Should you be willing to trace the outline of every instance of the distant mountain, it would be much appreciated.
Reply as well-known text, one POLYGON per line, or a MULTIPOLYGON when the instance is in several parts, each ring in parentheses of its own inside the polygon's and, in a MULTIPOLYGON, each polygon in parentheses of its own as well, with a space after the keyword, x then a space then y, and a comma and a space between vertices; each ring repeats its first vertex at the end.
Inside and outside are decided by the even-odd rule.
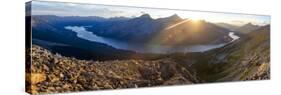
POLYGON ((166 27, 169 25, 173 24, 182 20, 179 16, 175 15, 171 16, 166 18, 152 19, 149 14, 144 14, 139 17, 134 18, 124 21, 115 22, 111 22, 106 24, 101 23, 99 23, 104 25, 100 26, 98 25, 95 27, 89 27, 88 30, 91 31, 92 31, 97 35, 105 37, 112 38, 119 40, 128 42, 141 43, 145 43, 149 41, 156 35, 166 27))
POLYGON ((217 25, 224 28, 228 29, 232 31, 234 31, 240 27, 238 26, 226 23, 214 23, 217 25))
POLYGON ((157 44, 176 43, 180 45, 213 44, 217 44, 226 42, 229 40, 228 35, 229 30, 216 26, 215 24, 203 21, 196 23, 188 19, 183 19, 179 17, 179 16, 175 14, 169 17, 155 19, 151 18, 149 14, 144 14, 140 16, 133 18, 118 17, 114 18, 106 18, 93 16, 87 17, 81 17, 75 16, 63 17, 46 15, 40 16, 32 16, 32 22, 34 23, 33 28, 40 31, 43 30, 50 30, 55 31, 60 34, 66 36, 72 36, 76 34, 70 32, 72 31, 64 29, 65 26, 93 26, 91 27, 87 27, 87 30, 90 31, 99 36, 110 38, 131 43, 137 43, 144 44, 149 43, 153 41, 157 41, 155 39, 159 40, 157 44), (175 42, 177 40, 171 41, 176 37, 181 37, 182 40, 175 42), (166 30, 167 28, 172 26, 175 25, 174 28, 166 30), (194 25, 200 25, 195 29, 194 25), (160 36, 164 38, 155 38, 160 36), (49 25, 43 25, 44 23, 49 25), (168 37, 170 39, 164 39, 168 37))
MULTIPOLYGON (((83 16, 85 17, 77 16, 63 16, 47 15, 35 15, 31 17, 34 22, 39 22, 42 20, 48 21, 48 23, 50 23, 54 25, 59 27, 63 27, 67 25, 71 26, 72 24, 73 26, 76 25, 84 26, 91 25, 96 25, 96 23, 106 22, 110 22, 121 21, 131 19, 131 18, 122 17, 106 18, 95 16, 83 16), (40 21, 37 21, 38 20, 40 21)), ((44 23, 45 22, 40 22, 42 23, 44 23)))
POLYGON ((154 32, 159 31, 161 23, 158 23, 154 20, 147 14, 145 14, 143 15, 129 20, 117 22, 112 22, 100 23, 97 26, 88 28, 89 31, 92 31, 97 35, 101 36, 115 39, 124 41, 137 42, 143 42, 147 40, 148 40, 149 36, 150 38, 154 32))
MULTIPOLYGON (((58 24, 58 23, 51 21, 54 19, 44 19, 41 17, 37 17, 33 18, 32 16, 32 21, 30 22, 33 22, 32 29, 32 44, 41 46, 48 49, 53 52, 61 54, 65 56, 74 57, 80 59, 88 59, 86 60, 93 59, 97 60, 114 59, 121 59, 128 58, 129 55, 133 55, 136 53, 132 51, 121 50, 117 49, 105 44, 96 42, 93 42, 77 37, 76 33, 73 32, 69 30, 64 29, 64 27, 59 25, 58 24)), ((57 17, 53 18, 57 20, 57 17)), ((30 18, 29 16, 25 18, 30 18)))
POLYGON ((162 30, 156 38, 156 42, 160 42, 162 44, 173 45, 177 46, 178 45, 187 45, 206 44, 216 44, 223 43, 227 42, 229 38, 228 33, 230 32, 232 32, 227 29, 220 27, 212 23, 204 21, 205 20, 196 21, 188 19, 184 19, 177 23, 169 26, 162 30))
POLYGON ((236 29, 236 31, 238 31, 245 34, 249 33, 261 27, 257 25, 253 25, 252 23, 248 23, 236 29))
MULTIPOLYGON (((182 40, 177 42, 176 43, 183 45, 191 45, 202 44, 221 43, 225 42, 227 38, 230 31, 221 27, 217 27, 217 26, 211 23, 203 21, 194 22, 188 19, 183 19, 176 15, 176 14, 169 17, 164 18, 152 19, 148 14, 144 14, 144 15, 125 21, 112 24, 105 28, 106 27, 100 27, 87 28, 91 31, 94 31, 94 33, 100 36, 102 36, 112 38, 119 40, 131 42, 136 43, 148 43, 157 39, 158 44, 168 43, 166 40, 173 39, 177 39, 174 37, 182 37, 182 40), (166 28, 172 27, 173 25, 173 28, 169 29, 166 28), (157 37, 163 37, 161 38, 155 38, 157 37)), ((177 40, 171 41, 171 43, 175 43, 175 41, 177 40)))

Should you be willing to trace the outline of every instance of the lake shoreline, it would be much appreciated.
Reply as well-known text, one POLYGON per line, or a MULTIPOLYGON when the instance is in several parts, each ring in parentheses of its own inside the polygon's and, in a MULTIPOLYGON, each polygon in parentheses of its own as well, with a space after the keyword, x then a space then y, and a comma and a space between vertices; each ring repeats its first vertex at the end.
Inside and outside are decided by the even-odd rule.
POLYGON ((90 41, 95 42, 106 44, 113 47, 117 49, 128 50, 140 53, 149 53, 164 54, 182 52, 186 53, 195 52, 203 52, 218 48, 222 47, 240 38, 239 36, 235 35, 235 33, 234 32, 230 32, 228 36, 233 39, 230 42, 226 43, 219 44, 213 45, 202 45, 186 46, 176 47, 172 46, 154 45, 145 45, 135 44, 131 44, 124 42, 112 39, 99 36, 90 31, 88 31, 86 27, 90 27, 88 26, 65 26, 65 29, 70 30, 76 33, 77 33, 77 37, 90 41))

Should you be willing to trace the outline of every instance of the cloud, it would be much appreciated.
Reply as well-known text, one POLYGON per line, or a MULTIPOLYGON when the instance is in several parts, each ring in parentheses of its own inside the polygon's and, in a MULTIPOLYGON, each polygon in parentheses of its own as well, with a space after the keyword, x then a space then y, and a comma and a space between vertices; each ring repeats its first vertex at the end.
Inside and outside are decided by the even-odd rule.
POLYGON ((95 16, 110 17, 113 15, 121 15, 125 13, 122 11, 116 11, 109 9, 111 7, 106 7, 95 5, 80 4, 66 3, 59 3, 49 2, 33 1, 32 4, 32 14, 35 15, 49 15, 66 16, 95 16))

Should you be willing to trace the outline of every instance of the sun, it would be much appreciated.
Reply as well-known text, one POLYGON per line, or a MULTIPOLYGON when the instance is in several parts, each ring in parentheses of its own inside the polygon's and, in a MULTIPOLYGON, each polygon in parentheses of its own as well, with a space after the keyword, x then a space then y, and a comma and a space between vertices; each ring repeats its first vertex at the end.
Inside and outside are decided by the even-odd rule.
POLYGON ((201 18, 199 17, 190 17, 189 19, 193 22, 198 22, 204 19, 201 18))
POLYGON ((205 19, 204 18, 202 15, 190 15, 188 18, 193 22, 198 22, 205 19))
POLYGON ((194 20, 202 20, 202 18, 196 17, 192 17, 189 19, 194 20))
POLYGON ((191 31, 195 31, 193 32, 199 31, 202 25, 202 23, 203 19, 198 17, 192 17, 194 18, 190 18, 191 26, 192 26, 191 31))
POLYGON ((197 24, 202 20, 198 19, 190 19, 190 20, 193 24, 197 24))
POLYGON ((191 23, 195 25, 199 25, 200 23, 203 19, 197 18, 190 18, 191 23))

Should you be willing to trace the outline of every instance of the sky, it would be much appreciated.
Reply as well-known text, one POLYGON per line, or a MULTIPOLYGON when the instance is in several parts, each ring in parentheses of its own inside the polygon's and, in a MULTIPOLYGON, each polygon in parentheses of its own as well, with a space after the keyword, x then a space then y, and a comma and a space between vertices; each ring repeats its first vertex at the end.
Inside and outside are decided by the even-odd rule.
POLYGON ((153 19, 168 17, 175 14, 179 15, 181 18, 196 19, 201 19, 209 22, 218 23, 222 22, 240 26, 245 24, 250 23, 257 25, 263 25, 270 24, 270 16, 262 15, 237 14, 235 13, 222 13, 210 12, 192 11, 178 10, 164 9, 148 8, 134 7, 118 6, 96 5, 92 4, 88 4, 66 3, 56 2, 36 1, 32 1, 32 15, 46 15, 67 16, 98 16, 106 18, 117 17, 137 17, 142 15, 143 14, 149 14, 153 19))

